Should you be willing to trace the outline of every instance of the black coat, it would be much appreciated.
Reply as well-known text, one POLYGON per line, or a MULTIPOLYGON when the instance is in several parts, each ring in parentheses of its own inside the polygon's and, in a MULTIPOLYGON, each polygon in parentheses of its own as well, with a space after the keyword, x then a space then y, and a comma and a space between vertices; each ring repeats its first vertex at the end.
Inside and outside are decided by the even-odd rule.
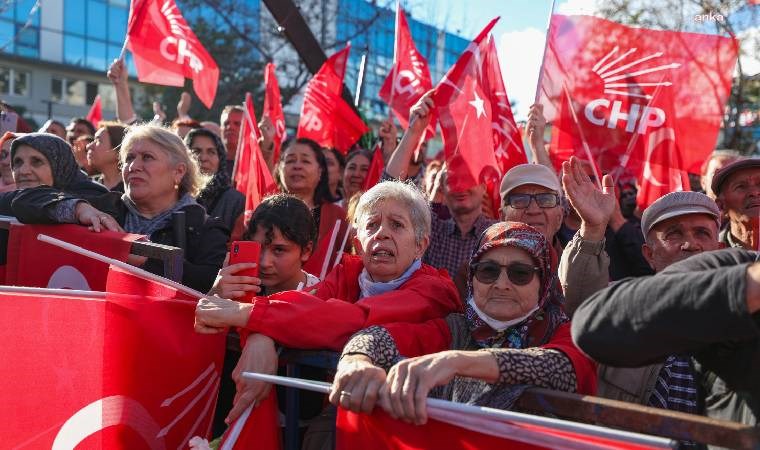
MULTIPOLYGON (((226 255, 226 245, 229 239, 229 230, 219 219, 207 217, 204 207, 197 204, 190 204, 181 209, 186 215, 186 242, 182 284, 202 292, 207 292, 211 287, 226 255)), ((43 224, 58 223, 51 212, 59 201, 77 198, 45 186, 41 187, 19 191, 12 198, 4 199, 0 196, 0 214, 7 207, 21 222, 43 224)), ((120 225, 124 225, 128 210, 121 198, 121 193, 111 192, 88 200, 94 207, 114 217, 120 225)), ((175 239, 170 225, 151 234, 148 239, 155 243, 173 246, 179 246, 175 239)), ((143 268, 153 273, 163 275, 163 265, 160 261, 149 259, 143 268)))
POLYGON ((692 355, 698 372, 704 410, 711 417, 756 424, 760 414, 760 312, 749 314, 746 303, 746 274, 748 265, 757 259, 759 253, 738 249, 704 252, 674 264, 654 276, 622 280, 590 296, 575 312, 572 323, 572 337, 580 349, 599 362, 613 366, 634 367, 661 361, 668 355, 681 354, 692 355))

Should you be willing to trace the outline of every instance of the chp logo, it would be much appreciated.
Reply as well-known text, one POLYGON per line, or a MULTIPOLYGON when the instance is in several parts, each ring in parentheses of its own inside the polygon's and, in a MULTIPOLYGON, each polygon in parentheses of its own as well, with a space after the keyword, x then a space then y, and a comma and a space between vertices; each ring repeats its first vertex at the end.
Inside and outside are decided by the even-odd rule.
POLYGON ((418 96, 424 94, 425 89, 422 85, 422 80, 424 76, 424 70, 427 64, 419 59, 419 54, 411 47, 408 53, 408 60, 411 65, 411 69, 406 69, 398 70, 393 87, 395 93, 402 97, 409 97, 418 96))
POLYGON ((195 41, 195 39, 190 28, 183 18, 176 5, 173 0, 168 0, 161 6, 161 12, 168 23, 173 36, 167 36, 159 43, 159 49, 162 56, 168 60, 178 64, 183 65, 187 62, 193 72, 198 73, 205 69, 203 63, 193 51, 192 45, 188 42, 188 38, 195 41))
POLYGON ((659 64, 653 67, 641 66, 648 62, 659 63, 659 58, 663 57, 663 52, 658 52, 627 62, 638 52, 635 47, 617 56, 620 49, 617 45, 611 51, 595 64, 592 70, 603 85, 604 94, 620 95, 628 97, 630 106, 624 111, 624 102, 620 99, 612 101, 607 98, 599 98, 589 101, 584 109, 584 117, 594 125, 611 129, 618 128, 618 123, 623 123, 626 133, 647 134, 649 129, 662 126, 666 120, 665 110, 652 105, 660 89, 670 87, 673 83, 664 81, 669 70, 678 68, 682 65, 678 63, 659 64), (630 82, 634 78, 637 82, 630 82), (639 82, 640 77, 644 78, 639 82))

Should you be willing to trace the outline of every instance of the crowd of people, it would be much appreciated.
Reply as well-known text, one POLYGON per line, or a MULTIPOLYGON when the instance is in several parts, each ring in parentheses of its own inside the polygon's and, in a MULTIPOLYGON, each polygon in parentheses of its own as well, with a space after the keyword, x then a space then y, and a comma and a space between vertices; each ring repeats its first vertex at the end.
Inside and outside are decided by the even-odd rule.
MULTIPOLYGON (((363 191, 374 152, 357 146, 345 154, 300 137, 288 140, 274 161, 272 123, 262 120, 260 147, 280 191, 262 201, 242 228, 245 196, 233 188, 232 174, 244 110, 238 106, 225 107, 218 124, 187 118, 189 98, 183 96, 171 127, 161 125, 161 116, 142 124, 132 108, 123 62, 116 61, 108 72, 118 97, 117 121, 94 125, 78 117, 66 125, 51 119, 37 133, 6 133, 0 140, 0 212, 28 223, 78 223, 97 232, 105 229, 145 235, 149 241, 184 248, 183 284, 210 295, 198 302, 195 327, 200 333, 239 332, 229 345, 214 432, 218 435, 244 412, 266 401, 270 386, 241 377, 242 371, 277 373, 278 347, 331 350, 340 353, 329 402, 360 413, 381 407, 396 418, 419 424, 427 422, 425 399, 431 397, 508 409, 530 385, 594 395, 756 425, 760 409, 760 265, 756 261, 760 247, 760 160, 721 149, 703 164, 700 192, 672 192, 640 212, 631 207, 636 185, 615 181, 609 174, 597 183, 588 164, 573 157, 556 173, 543 142, 545 124, 539 104, 531 108, 526 131, 534 163, 516 165, 504 175, 499 186, 500 208, 495 210, 483 184, 458 192, 448 187, 446 162, 427 154, 423 137, 435 110, 429 93, 410 110, 410 124, 401 137, 392 122, 383 123, 378 134, 384 169, 380 182, 363 191), (231 240, 251 240, 262 244, 259 261, 227 265, 225 258, 231 240), (346 245, 324 246, 338 223, 346 245), (323 276, 324 260, 337 262, 323 276), (183 215, 184 230, 175 226, 178 215, 183 215), (242 275, 256 267, 258 276, 242 275)), ((158 261, 135 256, 129 262, 160 275, 164 268, 158 261)))

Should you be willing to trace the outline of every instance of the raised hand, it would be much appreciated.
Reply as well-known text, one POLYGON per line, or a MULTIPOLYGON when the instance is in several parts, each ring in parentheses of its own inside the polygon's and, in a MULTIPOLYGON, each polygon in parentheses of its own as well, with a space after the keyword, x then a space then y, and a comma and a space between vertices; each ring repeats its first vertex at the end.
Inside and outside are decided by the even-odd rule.
POLYGON ((409 119, 409 128, 421 133, 426 129, 430 122, 432 117, 432 113, 435 109, 435 104, 433 100, 433 96, 436 90, 430 90, 421 97, 410 110, 409 119))
POLYGON ((602 182, 602 189, 601 191, 585 172, 580 161, 575 157, 571 157, 570 161, 564 162, 562 170, 562 181, 564 190, 571 204, 582 220, 581 234, 585 240, 601 240, 604 236, 605 229, 616 208, 617 200, 614 189, 614 181, 610 175, 604 175, 602 182))

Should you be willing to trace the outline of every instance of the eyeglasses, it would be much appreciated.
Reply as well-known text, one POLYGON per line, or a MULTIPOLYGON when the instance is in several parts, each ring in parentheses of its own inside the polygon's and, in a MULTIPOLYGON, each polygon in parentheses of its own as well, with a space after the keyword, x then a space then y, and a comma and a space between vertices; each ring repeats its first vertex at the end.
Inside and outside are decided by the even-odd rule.
POLYGON ((518 209, 525 209, 529 207, 532 200, 535 200, 537 205, 541 208, 551 208, 556 207, 559 203, 559 195, 554 193, 540 193, 538 194, 508 194, 506 197, 506 203, 513 208, 518 209))
POLYGON ((529 284, 533 279, 534 274, 539 271, 538 267, 523 263, 515 262, 504 266, 492 261, 483 261, 473 265, 474 275, 477 280, 485 284, 491 284, 497 281, 503 269, 506 270, 508 279, 515 285, 521 286, 529 284))

